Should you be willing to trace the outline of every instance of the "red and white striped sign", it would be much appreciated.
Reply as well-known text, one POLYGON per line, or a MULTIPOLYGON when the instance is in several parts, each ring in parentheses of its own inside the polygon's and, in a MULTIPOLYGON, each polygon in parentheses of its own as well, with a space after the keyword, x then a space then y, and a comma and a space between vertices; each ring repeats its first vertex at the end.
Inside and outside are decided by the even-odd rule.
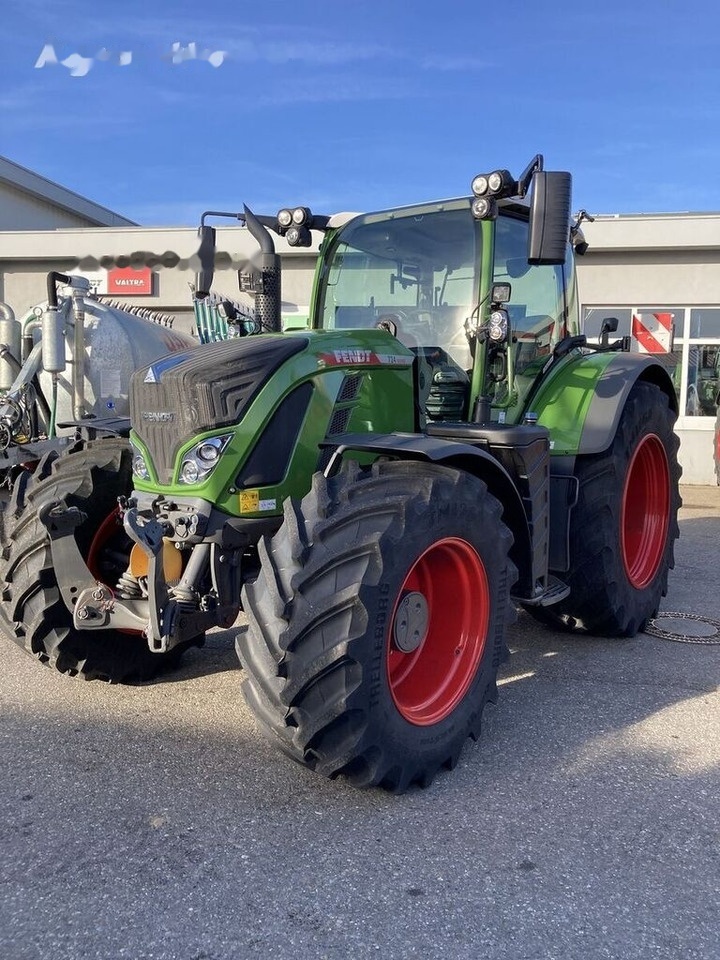
POLYGON ((633 348, 636 352, 645 353, 667 353, 671 351, 673 346, 673 323, 674 313, 639 313, 632 316, 632 332, 633 348))

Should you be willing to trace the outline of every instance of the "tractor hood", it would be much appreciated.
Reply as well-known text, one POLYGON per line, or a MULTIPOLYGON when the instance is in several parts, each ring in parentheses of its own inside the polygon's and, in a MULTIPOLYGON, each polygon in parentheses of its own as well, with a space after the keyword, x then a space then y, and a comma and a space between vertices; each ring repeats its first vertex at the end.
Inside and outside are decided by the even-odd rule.
POLYGON ((137 371, 132 378, 130 390, 130 410, 134 431, 149 451, 161 482, 170 483, 176 454, 182 445, 203 432, 238 423, 257 393, 282 363, 307 347, 307 338, 300 336, 269 335, 260 337, 251 337, 200 346, 192 350, 165 357, 137 371))

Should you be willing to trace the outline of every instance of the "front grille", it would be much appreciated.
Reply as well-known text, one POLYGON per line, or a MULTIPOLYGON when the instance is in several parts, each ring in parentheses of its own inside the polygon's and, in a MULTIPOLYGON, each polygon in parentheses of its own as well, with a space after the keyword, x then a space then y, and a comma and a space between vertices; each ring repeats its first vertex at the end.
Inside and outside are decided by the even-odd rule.
POLYGON ((175 458, 180 447, 197 434, 238 423, 258 392, 280 365, 307 346, 307 338, 292 336, 262 336, 203 345, 184 354, 163 359, 139 370, 132 377, 130 388, 130 410, 134 429, 147 448, 161 483, 171 483, 175 458))

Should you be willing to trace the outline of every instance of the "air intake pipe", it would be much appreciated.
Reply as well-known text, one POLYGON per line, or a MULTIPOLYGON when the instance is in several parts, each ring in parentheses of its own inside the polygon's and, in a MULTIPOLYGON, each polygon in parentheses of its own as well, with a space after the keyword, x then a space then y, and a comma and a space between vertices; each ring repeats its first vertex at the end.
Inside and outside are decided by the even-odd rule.
POLYGON ((273 239, 269 231, 258 219, 247 206, 244 206, 244 215, 247 228, 260 247, 260 253, 251 260, 258 273, 255 283, 255 320, 261 324, 262 329, 278 332, 282 331, 281 314, 281 258, 275 251, 273 239))

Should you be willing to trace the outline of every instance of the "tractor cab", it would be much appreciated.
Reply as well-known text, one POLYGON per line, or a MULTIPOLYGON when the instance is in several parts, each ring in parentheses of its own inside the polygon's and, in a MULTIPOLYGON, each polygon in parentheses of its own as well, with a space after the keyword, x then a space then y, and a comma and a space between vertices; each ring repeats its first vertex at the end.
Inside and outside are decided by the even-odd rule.
MULTIPOLYGON (((578 333, 578 314, 569 213, 556 194, 541 207, 516 196, 494 198, 479 206, 475 196, 357 216, 331 234, 325 247, 311 314, 314 329, 343 330, 374 327, 387 330, 415 354, 419 427, 436 420, 478 420, 475 412, 478 398, 484 399, 483 418, 510 423, 521 421, 532 386, 560 340, 578 333), (549 218, 562 224, 552 251, 537 245, 549 218)), ((474 179, 473 183, 493 181, 491 175, 474 179)), ((522 193, 522 183, 504 189, 522 193)), ((544 174, 545 178, 568 176, 564 174, 544 174)))

